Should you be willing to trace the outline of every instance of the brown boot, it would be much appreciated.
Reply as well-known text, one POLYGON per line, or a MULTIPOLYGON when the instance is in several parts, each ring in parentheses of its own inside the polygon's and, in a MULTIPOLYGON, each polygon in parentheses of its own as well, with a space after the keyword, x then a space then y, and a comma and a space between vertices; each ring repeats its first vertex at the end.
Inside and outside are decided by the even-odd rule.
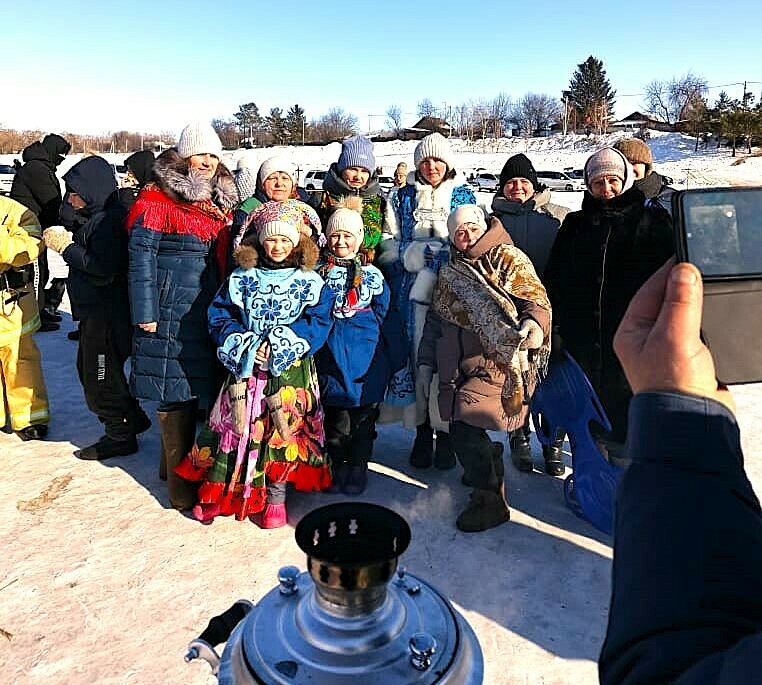
POLYGON ((504 486, 501 484, 499 492, 488 490, 475 489, 472 493, 469 505, 458 517, 456 521, 457 528, 463 532, 480 532, 497 526, 510 520, 510 511, 504 495, 504 486))
POLYGON ((195 440, 196 416, 195 407, 181 409, 169 412, 157 412, 166 467, 169 498, 172 507, 182 511, 192 509, 197 502, 197 494, 198 484, 187 481, 174 473, 174 469, 179 463, 190 451, 195 440))
POLYGON ((161 436, 160 443, 160 453, 159 476, 160 480, 167 481, 167 470, 166 453, 165 453, 163 436, 161 436))

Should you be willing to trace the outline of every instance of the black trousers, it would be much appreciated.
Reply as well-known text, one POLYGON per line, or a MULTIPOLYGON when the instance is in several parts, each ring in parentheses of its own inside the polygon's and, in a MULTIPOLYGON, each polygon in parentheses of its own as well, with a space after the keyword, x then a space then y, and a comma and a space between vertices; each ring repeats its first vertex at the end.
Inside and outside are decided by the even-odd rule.
POLYGON ((496 449, 485 430, 460 421, 451 421, 450 426, 450 437, 454 451, 464 470, 465 474, 475 489, 499 491, 503 481, 504 473, 502 461, 502 451, 497 456, 496 449))
POLYGON ((131 353, 132 327, 128 315, 119 319, 90 318, 82 319, 79 324, 80 336, 77 359, 77 369, 88 407, 104 425, 106 434, 115 439, 124 439, 132 433, 130 416, 139 409, 139 405, 131 393, 124 372, 124 365, 131 353))
POLYGON ((376 422, 380 413, 376 403, 352 408, 324 407, 324 424, 326 440, 326 450, 334 465, 342 463, 360 466, 367 463, 370 459, 376 434, 376 422))

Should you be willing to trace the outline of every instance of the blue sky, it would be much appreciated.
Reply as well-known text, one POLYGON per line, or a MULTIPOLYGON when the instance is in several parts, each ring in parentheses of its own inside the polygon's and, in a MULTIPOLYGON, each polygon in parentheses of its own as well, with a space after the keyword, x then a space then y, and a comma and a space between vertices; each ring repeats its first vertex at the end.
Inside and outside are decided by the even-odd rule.
MULTIPOLYGON (((148 132, 179 131, 188 120, 231 117, 241 103, 255 101, 263 114, 276 105, 286 110, 297 101, 313 119, 336 105, 356 115, 362 130, 382 128, 387 107, 397 103, 406 114, 405 123, 413 123, 417 101, 427 97, 440 106, 492 97, 502 91, 517 99, 528 91, 560 96, 577 65, 591 54, 602 59, 612 86, 617 90, 616 112, 621 117, 642 106, 642 88, 653 79, 667 80, 690 71, 705 77, 711 86, 749 81, 762 82, 762 2, 747 0, 642 3, 659 9, 647 12, 628 2, 514 1, 364 2, 283 0, 279 2, 250 1, 108 0, 0 0, 4 39, 0 72, 0 126, 92 133, 125 129, 148 132)), ((742 86, 726 86, 731 97, 741 97, 742 86)), ((762 83, 750 86, 759 99, 762 83)), ((710 101, 719 93, 710 89, 710 101)))

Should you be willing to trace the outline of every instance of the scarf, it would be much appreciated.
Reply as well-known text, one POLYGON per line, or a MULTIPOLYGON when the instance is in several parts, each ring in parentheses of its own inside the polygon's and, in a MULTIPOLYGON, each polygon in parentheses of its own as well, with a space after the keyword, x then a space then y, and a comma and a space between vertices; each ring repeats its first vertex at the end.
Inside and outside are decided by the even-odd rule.
POLYGON ((519 315, 514 298, 530 301, 550 312, 550 303, 544 288, 538 278, 528 257, 512 245, 499 244, 473 260, 461 253, 455 252, 453 261, 441 267, 431 306, 441 318, 476 335, 487 358, 493 361, 505 378, 501 393, 501 402, 510 426, 511 420, 520 417, 523 405, 528 404, 530 391, 545 374, 550 352, 550 335, 546 336, 540 349, 527 357, 527 363, 523 365, 518 351, 523 340, 519 333, 519 315))
POLYGON ((345 259, 339 258, 331 254, 328 254, 324 256, 325 263, 319 266, 317 270, 319 275, 325 279, 333 267, 336 266, 347 268, 347 283, 346 302, 348 306, 352 308, 356 306, 359 300, 360 290, 363 276, 362 271, 362 258, 359 254, 352 259, 345 259))

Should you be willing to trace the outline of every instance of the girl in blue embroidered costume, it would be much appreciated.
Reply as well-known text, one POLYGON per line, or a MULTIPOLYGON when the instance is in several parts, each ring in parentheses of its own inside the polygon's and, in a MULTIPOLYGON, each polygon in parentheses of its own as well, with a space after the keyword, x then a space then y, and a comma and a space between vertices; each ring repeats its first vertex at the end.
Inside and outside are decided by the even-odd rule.
POLYGON ((436 384, 417 377, 417 353, 425 319, 440 266, 449 260, 447 221, 450 212, 460 205, 476 204, 476 198, 462 176, 454 169, 454 156, 448 140, 438 133, 434 133, 421 140, 414 153, 415 181, 399 189, 394 203, 387 204, 384 220, 384 234, 377 260, 391 290, 391 308, 385 326, 387 340, 405 341, 405 363, 390 381, 381 415, 381 422, 401 421, 408 427, 417 426, 416 438, 410 457, 411 465, 422 468, 434 465, 443 469, 454 467, 456 462, 449 440, 447 424, 440 419, 436 398, 436 384), (434 430, 436 430, 436 453, 434 446, 434 430))
POLYGON ((318 270, 334 293, 333 324, 327 343, 316 355, 316 360, 325 414, 326 447, 333 471, 332 491, 356 496, 366 489, 368 465, 376 435, 375 426, 378 415, 378 404, 382 401, 391 372, 381 336, 381 326, 389 308, 389 290, 380 271, 372 265, 362 265, 359 251, 363 243, 362 199, 347 198, 328 220, 326 229, 327 245, 323 260, 318 270))
POLYGON ((205 523, 220 515, 233 515, 241 521, 248 516, 262 528, 276 528, 286 524, 286 484, 291 481, 298 490, 321 490, 331 485, 330 471, 324 455, 323 413, 313 355, 326 341, 330 328, 334 294, 314 270, 318 256, 317 247, 305 234, 305 217, 311 222, 320 222, 312 209, 296 199, 279 202, 268 202, 252 211, 251 220, 257 235, 248 237, 235 252, 238 266, 218 293, 208 311, 210 333, 217 346, 217 356, 231 374, 212 409, 208 423, 190 454, 178 468, 178 474, 190 480, 201 480, 198 505, 193 509, 194 517, 205 523))

